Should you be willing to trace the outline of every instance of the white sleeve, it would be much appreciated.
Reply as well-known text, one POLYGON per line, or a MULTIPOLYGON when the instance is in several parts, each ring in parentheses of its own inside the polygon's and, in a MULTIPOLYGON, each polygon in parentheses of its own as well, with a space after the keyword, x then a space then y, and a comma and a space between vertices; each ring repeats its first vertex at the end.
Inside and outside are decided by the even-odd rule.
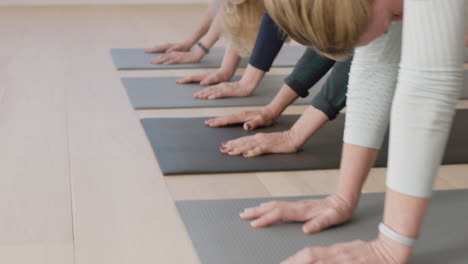
POLYGON ((346 122, 345 126, 344 141, 347 143, 364 147, 379 149, 387 131, 393 95, 395 90, 401 51, 401 38, 402 26, 401 22, 395 22, 391 24, 388 32, 366 46, 357 48, 355 53, 350 72, 347 96, 346 122))
POLYGON ((402 57, 397 87, 393 104, 391 116, 390 144, 387 183, 387 187, 404 194, 420 197, 427 197, 431 195, 433 182, 442 159, 448 136, 450 131, 456 104, 463 86, 464 20, 465 0, 405 0, 402 51, 402 57))

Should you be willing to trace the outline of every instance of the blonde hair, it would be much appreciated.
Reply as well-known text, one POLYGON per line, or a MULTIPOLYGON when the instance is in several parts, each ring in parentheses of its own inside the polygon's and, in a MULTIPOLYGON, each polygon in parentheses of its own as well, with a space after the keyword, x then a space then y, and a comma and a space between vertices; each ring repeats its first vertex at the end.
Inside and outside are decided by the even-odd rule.
POLYGON ((271 17, 288 36, 301 44, 314 48, 320 52, 330 57, 338 58, 352 54, 354 49, 357 45, 361 34, 365 32, 370 22, 373 0, 265 0, 265 6, 271 17))
POLYGON ((257 36, 259 30, 262 17, 265 11, 264 0, 224 0, 222 11, 223 12, 222 17, 223 35, 229 43, 233 45, 238 49, 239 55, 244 57, 250 55, 254 47, 257 36))

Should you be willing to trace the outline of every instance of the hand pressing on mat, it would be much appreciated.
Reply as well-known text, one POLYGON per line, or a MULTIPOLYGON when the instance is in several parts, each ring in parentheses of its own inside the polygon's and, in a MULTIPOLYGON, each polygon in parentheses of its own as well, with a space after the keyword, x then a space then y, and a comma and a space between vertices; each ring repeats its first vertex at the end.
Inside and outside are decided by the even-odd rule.
POLYGON ((222 82, 229 81, 234 74, 240 62, 240 58, 238 54, 236 49, 228 47, 226 51, 223 60, 221 67, 217 70, 208 72, 203 74, 190 76, 177 80, 177 84, 185 84, 194 82, 198 82, 202 85, 210 85, 222 82))
POLYGON ((212 84, 221 82, 226 81, 232 78, 233 73, 225 71, 221 69, 220 70, 212 71, 205 73, 197 75, 194 75, 179 79, 176 81, 178 84, 199 83, 203 86, 210 85, 212 84))
POLYGON ((181 42, 179 43, 167 43, 162 45, 158 45, 151 48, 145 50, 145 53, 169 53, 175 51, 189 51, 193 45, 192 43, 185 42, 181 42))
MULTIPOLYGON (((311 105, 290 129, 282 132, 268 133, 261 133, 232 140, 222 144, 220 151, 226 154, 233 155, 242 155, 245 157, 255 157, 263 154, 272 153, 293 153, 298 151, 315 132, 319 130, 322 126, 328 122, 328 116, 311 105)), ((244 129, 249 130, 262 125, 269 125, 276 119, 281 112, 271 110, 272 114, 268 115, 264 113, 244 123, 244 129)), ((247 114, 245 114, 244 119, 240 119, 244 116, 236 116, 232 117, 228 116, 223 119, 217 119, 207 120, 208 125, 219 125, 225 123, 237 121, 246 119, 247 114)))
POLYGON ((254 157, 268 153, 292 153, 297 152, 302 144, 302 142, 297 142, 295 137, 292 134, 290 130, 286 131, 273 133, 258 133, 254 135, 240 138, 223 143, 220 150, 223 153, 233 156, 242 155, 245 157, 254 157))
POLYGON ((234 97, 243 97, 250 96, 253 91, 249 89, 245 89, 240 82, 226 82, 216 85, 208 87, 203 90, 199 92, 195 93, 193 97, 197 99, 209 99, 209 100, 221 98, 234 97))
POLYGON ((259 228, 270 226, 277 223, 284 222, 304 222, 302 229, 305 234, 313 234, 333 226, 345 223, 350 220, 353 213, 356 207, 357 202, 352 204, 337 194, 333 194, 326 198, 322 199, 304 200, 292 202, 274 201, 262 204, 257 207, 245 209, 239 216, 245 220, 254 220, 250 223, 252 227, 259 228))
POLYGON ((168 65, 173 64, 179 64, 198 63, 203 57, 205 53, 200 49, 196 48, 196 49, 187 52, 177 51, 173 51, 169 53, 164 54, 152 59, 149 63, 156 64, 168 65))
POLYGON ((222 117, 213 118, 205 121, 205 125, 212 127, 221 127, 230 125, 243 123, 243 130, 249 131, 257 128, 271 125, 279 116, 281 114, 281 110, 279 111, 269 106, 264 106, 261 110, 251 111, 245 111, 238 113, 233 114, 222 117))
POLYGON ((291 257, 281 263, 282 264, 298 264, 321 263, 335 263, 358 264, 403 264, 408 262, 411 249, 407 247, 392 241, 384 237, 381 237, 373 241, 356 241, 345 243, 336 244, 329 247, 308 247, 301 250, 291 257))
POLYGON ((195 99, 214 99, 230 97, 244 97, 249 96, 253 93, 265 74, 262 70, 257 69, 249 64, 246 70, 242 77, 239 81, 231 82, 224 82, 207 88, 193 95, 195 99))

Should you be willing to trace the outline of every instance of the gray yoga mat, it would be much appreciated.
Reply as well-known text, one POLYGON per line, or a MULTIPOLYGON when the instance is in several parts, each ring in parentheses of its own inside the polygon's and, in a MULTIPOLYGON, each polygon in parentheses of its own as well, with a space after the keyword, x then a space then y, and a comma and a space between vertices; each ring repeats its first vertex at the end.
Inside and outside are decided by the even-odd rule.
MULTIPOLYGON (((298 153, 286 154, 270 154, 252 158, 245 158, 241 156, 230 156, 219 151, 221 142, 261 132, 270 132, 283 131, 289 129, 299 116, 281 116, 273 126, 249 132, 244 131, 240 125, 218 128, 209 128, 202 122, 208 118, 165 118, 145 119, 141 121, 158 160, 162 171, 166 175, 249 172, 281 171, 304 170, 333 169, 339 168, 341 154, 344 125, 344 115, 339 115, 336 120, 327 124, 308 140, 298 153)), ((468 133, 468 110, 458 110, 443 162, 445 164, 461 164, 468 163, 468 141, 466 137, 468 133)), ((388 153, 387 143, 385 143, 376 162, 375 167, 385 167, 388 153)))
MULTIPOLYGON (((193 99, 193 94, 206 88, 195 83, 182 85, 175 82, 181 77, 149 77, 143 78, 139 77, 133 78, 122 78, 122 82, 126 90, 132 104, 135 109, 181 108, 208 107, 245 106, 262 106, 270 103, 282 86, 285 76, 271 75, 266 75, 263 79, 253 94, 253 95, 246 97, 223 98, 214 100, 198 99, 193 99)), ((326 79, 326 76, 316 84, 314 89, 311 89, 308 97, 304 98, 298 98, 293 104, 309 104, 311 100, 319 91, 326 79)), ((232 79, 238 80, 239 76, 232 79)))
MULTIPOLYGON (((239 218, 239 213, 246 208, 256 206, 263 202, 274 200, 285 200, 290 201, 317 197, 302 197, 226 200, 184 201, 177 201, 176 205, 197 253, 201 263, 206 264, 269 263, 279 263, 303 248, 307 246, 328 246, 336 243, 357 240, 370 240, 375 239, 378 231, 377 227, 382 217, 384 194, 363 194, 358 208, 351 222, 313 235, 304 235, 301 230, 301 223, 290 223, 278 224, 271 227, 259 229, 251 228, 248 221, 244 221, 239 218)), ((421 237, 416 245, 411 264, 437 264, 444 263, 457 264, 468 263, 468 190, 458 190, 456 191, 440 191, 435 193, 424 224, 421 237)))
MULTIPOLYGON (((151 64, 149 60, 161 54, 151 54, 145 53, 143 48, 127 48, 111 49, 111 55, 115 65, 118 70, 138 70, 161 69, 182 69, 205 68, 220 68, 225 49, 221 47, 213 47, 209 54, 204 57, 200 63, 167 65, 151 64)), ((272 66, 275 67, 291 67, 295 65, 304 52, 306 48, 302 46, 285 45, 279 53, 272 66)), ((246 67, 248 63, 248 59, 243 59, 241 62, 240 67, 246 67)))

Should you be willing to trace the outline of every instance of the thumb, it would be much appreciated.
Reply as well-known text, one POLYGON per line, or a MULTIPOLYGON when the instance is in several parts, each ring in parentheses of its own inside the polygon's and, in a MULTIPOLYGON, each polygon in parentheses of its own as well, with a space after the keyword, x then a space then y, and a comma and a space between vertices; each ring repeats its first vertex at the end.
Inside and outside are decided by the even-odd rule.
POLYGON ((308 221, 304 224, 302 229, 305 234, 311 234, 319 232, 328 228, 334 225, 338 224, 336 219, 333 218, 332 214, 325 212, 308 221))
POLYGON ((203 75, 192 75, 194 76, 190 76, 186 77, 176 80, 176 83, 179 84, 185 84, 195 82, 199 82, 203 79, 203 75))
POLYGON ((265 121, 262 117, 256 117, 244 123, 244 130, 248 131, 253 130, 259 127, 264 126, 265 126, 266 122, 265 121))
POLYGON ((146 53, 160 53, 165 51, 169 46, 169 44, 163 44, 165 45, 161 45, 150 48, 145 50, 146 53))

